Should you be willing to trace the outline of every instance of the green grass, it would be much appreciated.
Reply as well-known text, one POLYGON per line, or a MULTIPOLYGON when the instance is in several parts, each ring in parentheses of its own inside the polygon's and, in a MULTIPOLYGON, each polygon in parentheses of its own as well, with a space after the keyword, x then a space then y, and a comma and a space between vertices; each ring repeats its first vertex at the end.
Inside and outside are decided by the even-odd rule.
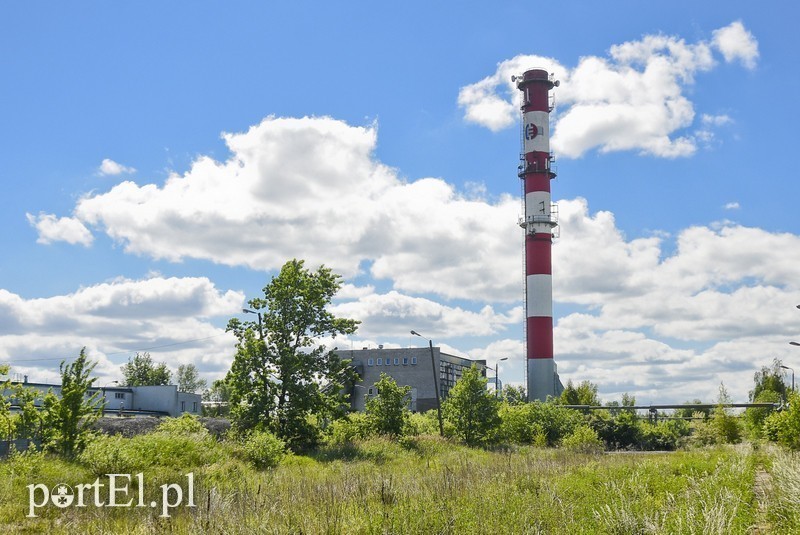
MULTIPOLYGON (((24 485, 92 482, 96 476, 88 467, 39 455, 17 457, 0 462, 0 529, 5 533, 345 533, 452 534, 489 533, 603 534, 668 533, 728 534, 747 533, 756 522, 757 506, 753 492, 755 466, 767 454, 742 446, 662 454, 577 454, 565 450, 522 448, 499 451, 473 449, 432 437, 405 440, 402 445, 385 439, 372 439, 353 445, 324 448, 312 457, 286 456, 276 469, 257 471, 225 443, 211 445, 199 436, 208 452, 183 455, 171 450, 171 464, 153 452, 141 452, 154 463, 143 468, 148 501, 159 498, 157 485, 178 481, 188 471, 195 472, 195 508, 177 508, 171 518, 158 518, 159 510, 147 508, 41 508, 39 518, 27 519, 28 492, 24 485)), ((770 510, 775 529, 798 519, 798 503, 788 498, 770 510)), ((797 465, 778 457, 771 466, 788 466, 786 473, 800 474, 797 465)))

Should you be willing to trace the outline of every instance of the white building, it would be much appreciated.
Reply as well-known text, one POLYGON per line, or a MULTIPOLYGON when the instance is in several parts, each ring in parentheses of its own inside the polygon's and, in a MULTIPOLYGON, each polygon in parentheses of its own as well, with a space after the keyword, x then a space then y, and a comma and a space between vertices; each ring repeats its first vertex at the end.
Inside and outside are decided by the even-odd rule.
MULTIPOLYGON (((108 385, 89 389, 88 394, 90 396, 96 393, 100 393, 101 407, 105 414, 166 416, 177 417, 184 413, 201 415, 201 395, 187 392, 179 392, 176 385, 144 386, 122 386, 108 385)), ((19 382, 12 381, 11 385, 22 384, 27 387, 39 390, 43 395, 50 391, 60 397, 61 391, 61 385, 43 383, 19 382)), ((10 400, 13 407, 14 403, 13 394, 7 390, 2 394, 10 400)), ((37 405, 41 404, 41 400, 37 400, 37 405)))

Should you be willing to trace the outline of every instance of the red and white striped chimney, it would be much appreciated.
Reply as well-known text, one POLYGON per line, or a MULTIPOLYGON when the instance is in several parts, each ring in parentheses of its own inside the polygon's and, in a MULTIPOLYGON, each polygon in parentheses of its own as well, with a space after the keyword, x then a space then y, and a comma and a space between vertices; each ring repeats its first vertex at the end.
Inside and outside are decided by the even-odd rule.
POLYGON ((520 225, 525 231, 526 345, 528 400, 544 400, 549 396, 559 395, 561 388, 553 358, 553 316, 551 246, 557 224, 557 209, 551 202, 550 181, 556 176, 551 167, 551 156, 549 144, 549 113, 551 109, 549 91, 558 84, 545 70, 536 69, 527 71, 520 77, 513 78, 522 94, 522 151, 519 175, 524 184, 524 195, 525 215, 520 220, 520 225))

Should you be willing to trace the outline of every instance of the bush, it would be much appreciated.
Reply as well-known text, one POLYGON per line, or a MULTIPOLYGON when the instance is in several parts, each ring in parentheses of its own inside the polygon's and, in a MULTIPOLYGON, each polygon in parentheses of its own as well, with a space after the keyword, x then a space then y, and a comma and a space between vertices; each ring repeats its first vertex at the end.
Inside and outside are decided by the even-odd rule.
POLYGON ((130 446, 131 439, 125 438, 119 435, 111 436, 99 435, 89 442, 84 450, 78 457, 78 461, 90 469, 93 474, 98 475, 117 473, 133 474, 142 468, 141 461, 132 455, 135 451, 130 446))
POLYGON ((161 432, 176 436, 182 436, 198 434, 205 437, 210 436, 208 431, 197 416, 192 415, 188 413, 184 413, 179 417, 174 418, 168 417, 161 422, 156 429, 157 432, 161 432))
POLYGON ((783 411, 770 414, 764 422, 764 435, 771 440, 775 441, 793 450, 800 450, 800 395, 792 392, 789 396, 788 408, 783 411))
POLYGON ((352 413, 343 418, 334 421, 328 428, 328 444, 339 445, 370 437, 371 432, 370 421, 366 415, 362 413, 352 413))
POLYGON ((683 420, 669 420, 659 422, 656 424, 645 422, 641 424, 641 440, 640 445, 643 450, 674 450, 683 445, 685 438, 689 435, 690 429, 688 423, 683 420))
POLYGON ((247 460, 251 462, 256 468, 261 469, 271 468, 277 466, 286 453, 286 444, 278 438, 273 433, 266 431, 255 431, 245 439, 242 446, 243 452, 247 460))
POLYGON ((537 402, 514 406, 503 403, 500 412, 501 423, 499 434, 499 439, 507 442, 523 444, 531 444, 539 446, 555 446, 565 437, 571 434, 575 428, 584 422, 583 416, 577 411, 549 403, 537 402))
POLYGON ((85 450, 77 459, 97 475, 112 473, 134 473, 152 467, 182 469, 204 466, 215 462, 224 456, 224 447, 217 443, 204 428, 200 431, 190 422, 181 418, 175 418, 157 431, 132 437, 97 435, 87 445, 85 450))
POLYGON ((564 438, 560 444, 563 448, 573 452, 582 453, 601 453, 604 449, 604 444, 595 431, 587 425, 579 425, 573 430, 571 434, 564 438))
POLYGON ((408 434, 416 436, 425 435, 440 435, 437 410, 433 409, 422 413, 411 413, 409 420, 409 427, 408 434))

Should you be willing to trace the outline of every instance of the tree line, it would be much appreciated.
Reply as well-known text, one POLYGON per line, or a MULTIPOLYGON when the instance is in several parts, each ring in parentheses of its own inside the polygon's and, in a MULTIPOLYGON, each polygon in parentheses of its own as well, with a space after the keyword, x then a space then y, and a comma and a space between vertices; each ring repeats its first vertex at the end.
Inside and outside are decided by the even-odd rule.
MULTIPOLYGON (((307 269, 302 260, 290 260, 263 290, 263 296, 248 301, 258 320, 230 319, 227 329, 237 337, 235 356, 228 374, 204 393, 207 400, 226 401, 234 435, 251 444, 268 444, 298 452, 314 449, 322 442, 343 443, 379 434, 401 440, 408 436, 441 433, 436 411, 413 413, 409 410, 409 387, 399 385, 384 373, 376 385, 377 394, 367 400, 365 413, 350 413, 349 393, 358 379, 355 369, 334 350, 319 344, 319 339, 355 334, 360 321, 336 317, 328 308, 341 284, 341 278, 323 265, 314 271, 307 269)), ((714 410, 696 411, 690 408, 648 419, 639 418, 634 409, 635 399, 628 395, 598 411, 580 412, 564 405, 600 405, 596 386, 587 380, 575 386, 570 381, 562 394, 545 402, 527 402, 524 390, 516 386, 504 389, 502 400, 486 389, 487 380, 475 366, 465 371, 442 405, 443 434, 472 446, 515 444, 564 447, 582 451, 609 449, 669 450, 688 444, 736 443, 746 437, 772 440, 800 450, 800 398, 785 385, 779 360, 755 373, 751 401, 784 403, 786 410, 748 409, 740 419, 725 406, 731 400, 723 384, 714 410)), ((0 404, 0 432, 38 439, 45 447, 71 457, 86 446, 92 425, 100 413, 98 394, 88 395, 96 379, 90 377, 93 367, 83 349, 74 363, 61 363, 62 395, 45 394, 41 412, 35 407, 35 393, 5 381, 20 410, 12 417, 7 397, 0 404)), ((122 367, 126 385, 168 383, 171 375, 165 364, 154 364, 149 354, 138 354, 122 367)), ((201 384, 196 368, 180 370, 189 388, 201 384)))

